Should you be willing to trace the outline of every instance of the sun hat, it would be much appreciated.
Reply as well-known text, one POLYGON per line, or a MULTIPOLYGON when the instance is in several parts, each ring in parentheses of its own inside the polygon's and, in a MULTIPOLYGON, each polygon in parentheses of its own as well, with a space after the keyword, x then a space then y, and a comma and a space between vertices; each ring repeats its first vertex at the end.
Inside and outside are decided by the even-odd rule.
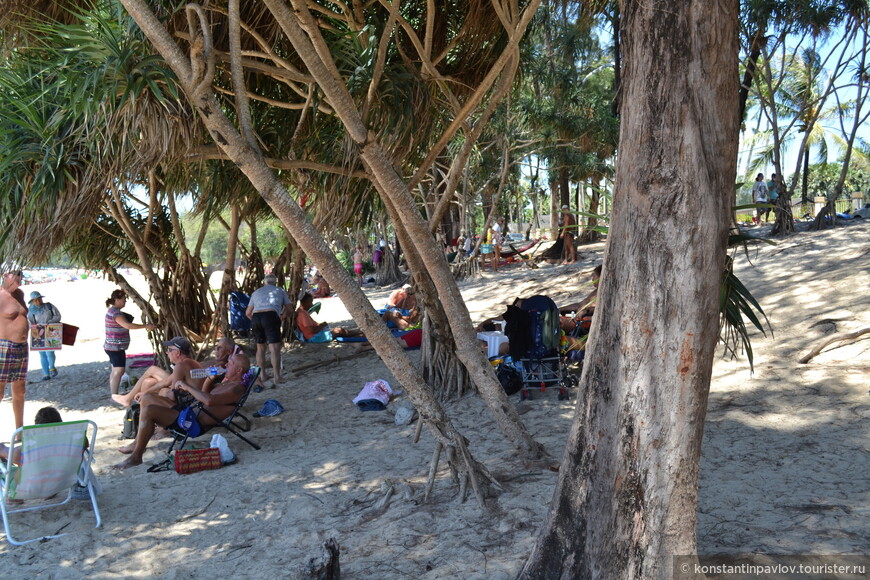
POLYGON ((569 209, 569 205, 565 204, 567 205, 562 205, 561 209, 563 209, 561 210, 569 209))
POLYGON ((31 302, 36 299, 39 298, 44 298, 44 296, 38 291, 32 291, 30 294, 30 298, 29 302, 31 302))
POLYGON ((177 348, 185 354, 190 355, 191 344, 188 340, 179 336, 177 336, 169 340, 163 342, 163 347, 173 347, 177 348))
POLYGON ((275 416, 285 411, 283 407, 276 399, 268 399, 263 404, 261 409, 253 414, 254 417, 268 417, 275 416))

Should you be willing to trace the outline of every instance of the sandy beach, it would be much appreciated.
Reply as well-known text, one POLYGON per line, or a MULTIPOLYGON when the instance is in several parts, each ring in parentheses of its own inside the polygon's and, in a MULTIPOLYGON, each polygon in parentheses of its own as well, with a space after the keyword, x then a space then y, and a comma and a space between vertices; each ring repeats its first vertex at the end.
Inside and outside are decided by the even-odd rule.
MULTIPOLYGON (((253 394, 246 408, 249 417, 268 398, 278 399, 287 411, 275 417, 256 418, 249 436, 263 447, 259 452, 227 433, 239 463, 218 470, 181 476, 173 472, 147 473, 147 466, 164 458, 170 439, 151 442, 143 465, 116 473, 109 467, 120 461, 122 409, 109 400, 107 358, 102 349, 104 302, 114 287, 109 281, 90 279, 22 287, 26 295, 36 288, 61 310, 64 321, 80 327, 77 344, 58 353, 59 377, 42 382, 38 354, 31 353, 25 421, 30 423, 40 406, 56 405, 66 420, 89 418, 99 424, 95 469, 104 491, 98 498, 104 525, 96 530, 87 502, 13 517, 18 529, 74 532, 64 538, 18 547, 0 542, 1 578, 117 578, 292 577, 322 552, 323 542, 332 537, 341 545, 341 569, 346 578, 409 579, 507 579, 515 577, 528 556, 551 499, 557 474, 545 465, 528 465, 518 460, 479 398, 469 397, 447 404, 448 413, 469 439, 472 452, 497 476, 505 491, 484 511, 473 500, 458 502, 444 462, 429 503, 420 502, 434 443, 425 428, 418 444, 412 443, 417 422, 397 427, 393 418, 402 396, 380 412, 360 412, 351 402, 366 382, 381 378, 402 389, 373 351, 360 356, 352 345, 294 345, 283 350, 285 368, 309 367, 278 388, 253 394)), ((870 327, 870 223, 853 223, 830 231, 798 234, 745 255, 736 255, 738 275, 765 308, 774 333, 753 336, 754 374, 745 359, 718 358, 715 363, 703 447, 697 532, 700 553, 870 554, 869 425, 870 334, 850 345, 828 348, 806 365, 797 361, 824 338, 870 327)), ((579 263, 570 266, 510 267, 460 285, 475 322, 500 313, 514 297, 544 293, 563 305, 588 293, 589 271, 602 260, 603 243, 579 248, 579 263)), ((577 400, 559 401, 555 389, 524 402, 512 396, 530 430, 558 464, 577 400)), ((339 297, 330 297, 316 318, 340 325, 352 323, 339 297)), ((145 331, 133 331, 129 353, 152 351, 145 331)), ((0 405, 0 425, 11 435, 13 420, 8 392, 0 405)), ((390 289, 367 290, 373 304, 381 306, 390 289)), ((127 310, 141 320, 132 303, 127 310)))

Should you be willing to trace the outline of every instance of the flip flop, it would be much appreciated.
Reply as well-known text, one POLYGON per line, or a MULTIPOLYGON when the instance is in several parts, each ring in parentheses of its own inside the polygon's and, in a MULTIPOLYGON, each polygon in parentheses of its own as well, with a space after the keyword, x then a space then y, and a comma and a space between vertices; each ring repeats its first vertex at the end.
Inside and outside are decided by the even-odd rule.
POLYGON ((151 465, 147 470, 147 472, 152 473, 167 471, 173 469, 172 458, 169 458, 161 462, 151 465))

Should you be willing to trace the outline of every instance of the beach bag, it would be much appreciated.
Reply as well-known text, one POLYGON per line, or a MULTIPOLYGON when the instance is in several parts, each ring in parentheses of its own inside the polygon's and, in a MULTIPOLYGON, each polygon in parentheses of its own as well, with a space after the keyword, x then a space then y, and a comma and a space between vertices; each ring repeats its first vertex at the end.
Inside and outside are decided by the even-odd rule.
POLYGON ((174 459, 174 468, 177 473, 182 474, 188 474, 206 470, 220 469, 223 464, 220 449, 211 447, 203 449, 182 449, 175 452, 174 459))
POLYGON ((66 323, 62 323, 62 344, 66 346, 72 346, 75 344, 77 333, 79 329, 77 326, 71 325, 66 323))
POLYGON ((520 391, 523 385, 521 374, 514 366, 506 363, 500 363, 496 369, 496 375, 500 383, 508 396, 512 395, 520 391))
POLYGON ((360 410, 365 411, 384 410, 389 402, 391 396, 393 392, 388 382, 384 380, 378 379, 378 380, 367 382, 356 398, 352 401, 360 410))
POLYGON ((139 404, 135 403, 125 410, 122 429, 122 439, 135 439, 138 431, 138 426, 141 408, 139 404))

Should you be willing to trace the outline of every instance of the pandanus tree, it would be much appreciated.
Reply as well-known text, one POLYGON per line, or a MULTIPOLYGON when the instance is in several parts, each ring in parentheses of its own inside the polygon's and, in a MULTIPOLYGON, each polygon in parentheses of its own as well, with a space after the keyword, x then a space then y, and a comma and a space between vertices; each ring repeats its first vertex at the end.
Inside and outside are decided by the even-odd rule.
MULTIPOLYGON (((460 130, 475 138, 481 121, 477 111, 495 108, 492 99, 506 93, 518 64, 518 44, 537 4, 494 3, 472 2, 456 5, 457 10, 431 3, 353 6, 357 11, 298 1, 197 6, 188 3, 184 15, 160 21, 163 5, 135 0, 123 1, 124 5, 178 77, 186 95, 218 148, 239 167, 272 208, 307 255, 317 263, 378 352, 404 386, 437 440, 436 457, 445 448, 463 486, 470 483, 479 499, 485 497, 487 474, 471 455, 464 437, 454 429, 431 391, 407 359, 347 272, 341 267, 312 223, 288 191, 288 185, 297 188, 305 181, 297 172, 305 161, 294 151, 280 176, 270 169, 250 114, 252 102, 263 99, 250 88, 246 79, 265 71, 288 86, 284 108, 295 107, 311 117, 328 114, 339 120, 344 130, 340 144, 348 151, 345 173, 360 167, 390 216, 419 290, 433 303, 443 304, 445 328, 456 343, 455 354, 477 385, 503 431, 524 456, 539 456, 543 448, 531 438, 506 398, 474 336, 470 319, 444 257, 432 235, 451 198, 440 199, 431 223, 425 222, 411 193, 425 177, 442 150, 460 130), (376 121, 391 104, 379 92, 388 63, 407 61, 407 72, 424 79, 429 90, 441 95, 458 113, 450 119, 439 116, 431 129, 435 135, 408 181, 403 178, 405 152, 413 149, 376 121), (366 73, 355 77, 340 69, 333 53, 336 37, 361 36, 364 28, 374 48, 366 73), (479 70, 479 78, 467 92, 447 91, 444 87, 465 86, 463 75, 479 70), (214 91, 215 77, 229 78, 233 96, 225 98, 214 91)), ((462 166, 453 165, 448 174, 448 191, 454 188, 462 166)), ((459 155, 466 158, 473 139, 459 155)), ((416 135, 428 134, 417 126, 416 135)))
MULTIPOLYGON (((178 192, 170 181, 174 164, 197 139, 197 125, 190 122, 191 110, 178 99, 173 74, 148 52, 137 28, 123 26, 99 12, 64 12, 67 22, 42 23, 23 19, 16 28, 7 28, 6 42, 19 41, 18 48, 9 51, 1 71, 3 88, 0 104, 5 136, 0 155, 0 179, 9 195, 2 212, 4 249, 36 264, 53 250, 63 245, 86 266, 106 269, 117 283, 128 286, 117 271, 120 266, 134 266, 143 273, 160 312, 160 329, 154 339, 159 340, 161 334, 202 334, 203 322, 211 319, 212 307, 198 259, 187 247, 173 198, 178 192)), ((128 289, 141 308, 152 317, 157 314, 146 305, 147 299, 128 289)))

